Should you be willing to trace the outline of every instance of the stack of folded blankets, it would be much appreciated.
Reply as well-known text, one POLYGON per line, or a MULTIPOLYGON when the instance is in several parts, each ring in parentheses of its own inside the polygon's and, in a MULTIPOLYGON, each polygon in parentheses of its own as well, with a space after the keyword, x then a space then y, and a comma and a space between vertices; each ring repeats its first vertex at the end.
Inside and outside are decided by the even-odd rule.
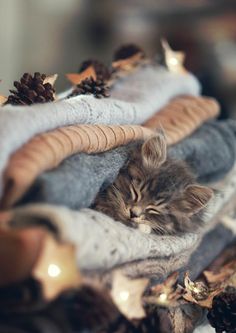
MULTIPOLYGON (((90 95, 80 95, 66 99, 62 98, 50 103, 21 106, 5 105, 0 110, 0 221, 2 225, 2 240, 0 244, 0 287, 4 287, 30 277, 31 262, 34 250, 40 244, 40 227, 56 234, 58 240, 68 242, 75 246, 77 264, 81 274, 110 281, 113 272, 118 270, 130 278, 147 277, 161 282, 172 272, 189 270, 192 279, 196 279, 203 270, 230 244, 235 241, 236 225, 234 221, 236 189, 236 120, 217 120, 220 110, 219 104, 214 99, 200 95, 201 88, 197 79, 190 72, 174 73, 156 64, 148 63, 115 80, 112 85, 109 98, 98 99, 90 95), (217 190, 207 217, 207 223, 194 233, 187 232, 181 235, 167 235, 145 234, 90 208, 99 192, 114 182, 120 170, 129 158, 130 152, 136 142, 153 136, 161 128, 165 133, 168 146, 168 154, 175 159, 187 161, 200 183, 207 184, 217 190), (29 232, 30 241, 27 237, 23 238, 23 250, 14 245, 14 236, 21 231, 29 232), (4 242, 5 219, 10 214, 11 218, 9 229, 15 231, 4 242)), ((32 322, 27 324, 25 315, 14 324, 14 313, 7 319, 0 319, 1 332, 18 332, 17 325, 29 332, 66 332, 55 315, 50 320, 35 312, 27 321, 32 322)), ((192 332, 199 321, 199 314, 192 318, 187 330, 185 323, 185 316, 177 311, 172 315, 168 332, 192 332)))

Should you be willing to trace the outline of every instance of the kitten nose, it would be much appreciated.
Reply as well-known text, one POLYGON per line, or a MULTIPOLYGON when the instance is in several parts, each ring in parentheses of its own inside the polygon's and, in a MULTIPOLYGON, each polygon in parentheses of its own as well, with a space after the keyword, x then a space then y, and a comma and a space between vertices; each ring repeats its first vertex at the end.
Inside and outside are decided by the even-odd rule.
POLYGON ((130 217, 133 218, 138 217, 142 214, 142 210, 141 207, 135 206, 131 208, 130 211, 130 217))

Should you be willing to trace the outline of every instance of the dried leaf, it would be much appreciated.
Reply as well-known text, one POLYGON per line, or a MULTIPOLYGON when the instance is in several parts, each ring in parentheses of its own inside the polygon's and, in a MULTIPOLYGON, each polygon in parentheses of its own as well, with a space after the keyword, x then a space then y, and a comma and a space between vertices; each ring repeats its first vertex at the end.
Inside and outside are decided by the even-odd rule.
POLYGON ((212 302, 214 297, 223 291, 224 288, 221 288, 210 292, 208 296, 205 300, 196 300, 196 299, 192 297, 192 295, 188 293, 183 296, 185 300, 191 302, 191 303, 195 303, 201 306, 201 307, 210 308, 212 307, 212 302))
POLYGON ((7 97, 6 97, 2 95, 0 95, 0 106, 5 105, 3 104, 7 101, 7 97))
POLYGON ((162 39, 161 42, 164 51, 165 57, 165 62, 167 67, 170 72, 177 73, 185 73, 187 72, 183 65, 185 58, 185 54, 182 52, 176 52, 171 49, 167 41, 168 40, 162 39))
POLYGON ((142 296, 149 282, 149 279, 130 279, 126 277, 119 272, 115 272, 113 276, 113 283, 111 292, 111 296, 115 305, 117 306, 121 313, 129 319, 140 319, 145 317, 145 312, 142 303, 142 296))
POLYGON ((53 87, 58 77, 58 74, 54 74, 54 75, 47 76, 43 82, 43 84, 50 83, 53 87))
POLYGON ((185 274, 184 283, 186 291, 190 293, 194 299, 198 300, 202 300, 207 298, 209 294, 209 289, 207 285, 203 282, 201 281, 197 281, 193 282, 189 277, 189 273, 187 271, 185 274))
POLYGON ((185 293, 183 296, 184 299, 190 302, 195 303, 203 307, 210 308, 212 307, 212 302, 213 298, 223 290, 223 288, 217 288, 213 290, 209 289, 207 285, 204 282, 200 281, 193 282, 189 277, 188 271, 187 273, 186 271, 184 281, 185 289, 185 293))
POLYGON ((219 272, 216 273, 211 271, 204 271, 203 274, 206 279, 207 283, 210 285, 218 285, 220 286, 224 284, 225 285, 226 285, 228 281, 236 272, 236 260, 235 260, 228 263, 221 268, 219 272))
POLYGON ((43 295, 46 300, 51 300, 58 296, 62 292, 68 289, 78 287, 81 282, 81 278, 77 270, 76 265, 75 249, 73 245, 66 243, 58 243, 52 236, 48 235, 47 236, 44 241, 43 248, 41 252, 40 256, 34 268, 32 273, 33 277, 40 281, 42 285, 43 295))
POLYGON ((96 79, 96 73, 93 66, 90 66, 83 71, 84 72, 78 73, 72 73, 66 74, 67 79, 73 84, 76 85, 81 84, 79 83, 87 78, 92 77, 95 81, 96 79))

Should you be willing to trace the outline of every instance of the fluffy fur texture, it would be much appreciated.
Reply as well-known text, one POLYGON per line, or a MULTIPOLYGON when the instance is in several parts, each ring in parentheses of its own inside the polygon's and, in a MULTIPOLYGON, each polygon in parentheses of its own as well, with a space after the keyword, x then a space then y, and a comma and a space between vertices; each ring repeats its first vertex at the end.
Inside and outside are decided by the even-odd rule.
POLYGON ((167 157, 166 146, 166 142, 163 135, 158 135, 148 140, 134 149, 128 162, 119 174, 115 182, 98 195, 94 204, 94 208, 130 226, 137 227, 147 233, 154 232, 160 234, 174 234, 189 231, 195 231, 201 226, 204 221, 204 215, 206 207, 213 195, 213 191, 209 188, 196 183, 195 178, 185 163, 181 161, 176 161, 167 157))

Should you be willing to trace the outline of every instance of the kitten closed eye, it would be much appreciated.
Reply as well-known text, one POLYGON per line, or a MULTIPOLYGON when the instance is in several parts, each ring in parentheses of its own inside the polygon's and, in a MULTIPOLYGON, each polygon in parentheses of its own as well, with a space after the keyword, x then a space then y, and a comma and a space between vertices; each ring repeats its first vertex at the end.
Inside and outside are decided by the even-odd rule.
POLYGON ((160 213, 160 211, 156 208, 150 208, 150 206, 147 206, 146 211, 146 212, 150 214, 154 214, 159 215, 160 213))
POLYGON ((97 196, 94 204, 94 208, 129 226, 136 227, 143 231, 151 230, 157 234, 170 235, 190 231, 196 231, 204 222, 204 216, 208 203, 213 196, 213 191, 208 187, 197 184, 193 175, 188 167, 184 162, 172 160, 167 157, 166 148, 166 143, 164 137, 160 135, 152 138, 146 141, 134 150, 127 165, 120 173, 114 183, 97 196))

